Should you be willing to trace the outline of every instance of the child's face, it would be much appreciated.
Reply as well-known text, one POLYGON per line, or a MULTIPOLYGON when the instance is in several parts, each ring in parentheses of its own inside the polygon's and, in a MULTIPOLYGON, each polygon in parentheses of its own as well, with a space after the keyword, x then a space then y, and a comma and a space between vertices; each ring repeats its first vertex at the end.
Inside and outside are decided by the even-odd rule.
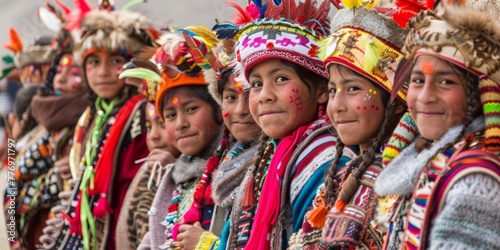
POLYGON ((329 82, 329 100, 327 108, 327 113, 339 135, 343 143, 347 145, 359 145, 362 150, 371 140, 377 136, 383 123, 385 114, 381 94, 374 84, 366 78, 356 74, 348 70, 343 66, 331 65, 329 68, 330 81, 329 82))
POLYGON ((258 64, 252 68, 248 79, 251 86, 249 101, 250 111, 257 124, 261 127, 265 134, 271 137, 280 138, 290 135, 298 128, 311 122, 317 117, 317 104, 326 102, 326 96, 322 95, 316 85, 312 83, 312 90, 308 89, 306 83, 303 82, 292 68, 280 62, 280 59, 271 59, 258 64))
POLYGON ((433 140, 439 139, 446 131, 454 126, 464 123, 466 119, 467 107, 466 80, 464 75, 453 68, 446 62, 436 57, 428 55, 420 55, 417 59, 413 68, 410 79, 411 80, 407 96, 407 101, 411 114, 414 119, 419 130, 423 137, 433 140))
POLYGON ((214 139, 218 126, 215 120, 214 112, 210 104, 200 99, 192 97, 185 92, 181 90, 170 100, 163 106, 163 115, 168 136, 173 145, 183 154, 188 155, 196 155, 202 153, 206 148, 214 139))
POLYGON ((234 81, 234 77, 230 76, 227 84, 222 93, 222 103, 221 110, 224 123, 234 137, 241 142, 249 142, 257 140, 260 134, 261 129, 260 129, 251 115, 249 109, 247 99, 248 92, 243 92, 242 85, 234 81))
POLYGON ((85 67, 87 80, 90 87, 98 96, 109 100, 117 97, 125 84, 125 80, 119 80, 118 78, 126 59, 120 55, 105 53, 95 53, 88 56, 85 61, 85 67))
POLYGON ((67 54, 62 57, 57 68, 57 72, 55 76, 53 81, 54 89, 57 95, 63 95, 79 91, 82 89, 82 79, 83 75, 81 70, 79 66, 75 63, 71 55, 67 54))
POLYGON ((146 107, 146 119, 145 124, 147 131, 147 138, 146 142, 149 150, 151 151, 154 149, 161 149, 169 152, 175 157, 179 157, 180 153, 172 144, 168 138, 166 129, 165 125, 157 114, 155 106, 152 104, 148 103, 146 107))

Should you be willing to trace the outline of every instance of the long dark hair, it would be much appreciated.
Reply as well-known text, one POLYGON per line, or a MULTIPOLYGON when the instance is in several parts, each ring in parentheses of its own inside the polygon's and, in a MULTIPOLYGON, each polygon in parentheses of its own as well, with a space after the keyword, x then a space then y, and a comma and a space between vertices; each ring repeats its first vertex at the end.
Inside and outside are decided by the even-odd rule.
MULTIPOLYGON (((397 123, 404 113, 405 112, 395 113, 397 106, 405 105, 400 100, 396 99, 392 102, 390 102, 390 94, 376 83, 372 81, 372 83, 380 94, 385 108, 384 111, 384 120, 381 126, 377 137, 370 141, 365 150, 360 156, 352 160, 349 164, 352 168, 356 168, 353 173, 353 177, 359 180, 369 166, 374 162, 376 155, 397 125, 397 123)), ((352 189, 344 188, 337 194, 339 183, 336 182, 335 178, 340 161, 343 155, 343 151, 345 146, 339 137, 337 138, 336 155, 330 167, 325 174, 325 195, 327 205, 333 205, 338 197, 345 201, 349 201, 354 193, 348 191, 356 191, 357 187, 352 189)), ((341 68, 360 77, 366 78, 355 71, 346 67, 342 67, 338 64, 333 64, 329 67, 337 66, 341 73, 341 68)))

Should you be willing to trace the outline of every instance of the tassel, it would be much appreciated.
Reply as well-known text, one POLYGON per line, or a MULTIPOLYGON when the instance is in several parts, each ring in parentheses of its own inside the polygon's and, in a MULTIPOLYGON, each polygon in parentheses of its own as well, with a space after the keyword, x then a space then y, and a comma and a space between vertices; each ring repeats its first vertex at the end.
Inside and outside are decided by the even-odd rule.
POLYGON ((242 205, 243 208, 256 206, 255 205, 256 203, 254 189, 254 183, 253 179, 254 178, 250 179, 245 191, 244 199, 242 205))
POLYGON ((336 199, 338 200, 336 201, 334 207, 335 205, 335 208, 339 211, 343 211, 346 205, 346 203, 340 199, 336 199))
POLYGON ((307 219, 310 224, 314 227, 319 228, 323 228, 324 224, 325 224, 327 215, 328 213, 328 208, 326 207, 327 206, 321 205, 316 208, 308 215, 307 219))
POLYGON ((176 224, 172 229, 172 237, 174 241, 177 241, 177 237, 179 233, 179 227, 183 224, 176 224))
POLYGON ((101 194, 100 198, 98 200, 96 205, 93 209, 93 213, 96 218, 102 218, 107 214, 112 213, 113 210, 112 209, 107 199, 105 194, 101 194))

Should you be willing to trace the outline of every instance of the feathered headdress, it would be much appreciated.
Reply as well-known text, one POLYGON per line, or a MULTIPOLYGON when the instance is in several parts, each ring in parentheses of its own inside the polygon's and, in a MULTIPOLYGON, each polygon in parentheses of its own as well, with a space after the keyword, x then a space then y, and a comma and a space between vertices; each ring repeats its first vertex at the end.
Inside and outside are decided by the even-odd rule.
POLYGON ((378 84, 389 93, 394 89, 398 89, 397 95, 402 102, 405 103, 407 86, 401 90, 398 86, 403 84, 409 71, 410 64, 405 61, 401 51, 407 31, 399 26, 393 19, 380 13, 373 7, 377 1, 366 2, 342 0, 342 5, 349 8, 339 10, 334 18, 336 20, 332 26, 333 35, 321 41, 320 59, 321 57, 327 68, 330 63, 335 63, 343 65, 365 76, 378 84))
POLYGON ((14 53, 14 62, 17 68, 21 69, 25 66, 31 64, 46 64, 50 63, 53 55, 53 50, 49 44, 37 44, 26 47, 24 46, 21 38, 17 32, 14 28, 10 28, 9 33, 10 42, 4 44, 4 47, 10 50, 14 53))
POLYGON ((328 16, 330 8, 330 1, 323 1, 319 6, 316 0, 307 0, 297 3, 293 0, 272 0, 265 4, 261 1, 255 0, 245 8, 233 3, 228 3, 238 11, 234 16, 234 26, 226 23, 217 25, 215 29, 219 38, 234 38, 237 42, 235 48, 235 57, 236 61, 235 72, 240 75, 239 79, 247 78, 251 68, 258 63, 271 58, 280 58, 298 64, 319 75, 328 78, 327 73, 316 53, 319 38, 329 35, 330 20, 328 16))
MULTIPOLYGON (((227 68, 233 68, 234 59, 234 49, 235 41, 232 39, 219 39, 214 32, 202 26, 189 26, 178 31, 183 32, 185 40, 189 47, 194 60, 203 70, 205 80, 208 84, 208 88, 209 92, 217 103, 221 106, 221 97, 218 90, 218 81, 220 78, 221 72, 227 68)), ((243 90, 249 89, 250 87, 247 81, 240 81, 243 90)))
POLYGON ((429 11, 424 11, 415 16, 408 24, 410 31, 405 43, 403 50, 408 60, 414 60, 418 55, 428 54, 440 57, 480 77, 479 85, 486 127, 485 136, 485 149, 494 152, 500 152, 500 112, 498 108, 500 104, 500 27, 498 23, 498 13, 500 9, 500 4, 495 1, 468 1, 465 6, 451 5, 445 5, 437 9, 436 13, 429 11))

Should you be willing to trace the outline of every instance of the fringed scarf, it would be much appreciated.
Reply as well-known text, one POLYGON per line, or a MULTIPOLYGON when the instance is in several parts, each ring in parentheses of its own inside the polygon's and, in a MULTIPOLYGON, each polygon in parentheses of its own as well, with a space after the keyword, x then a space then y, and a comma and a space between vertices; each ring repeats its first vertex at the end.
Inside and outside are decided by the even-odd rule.
POLYGON ((255 215, 254 222, 257 226, 253 227, 247 245, 245 249, 255 249, 270 250, 270 237, 273 227, 277 220, 280 211, 281 189, 281 184, 283 180, 285 171, 291 157, 296 147, 309 127, 308 125, 299 128, 290 136, 283 138, 277 147, 269 165, 268 172, 268 178, 265 179, 262 189, 258 207, 255 215))
MULTIPOLYGON (((146 97, 140 95, 136 95, 124 104, 124 105, 117 114, 114 122, 109 129, 109 134, 100 133, 98 136, 103 139, 101 152, 97 155, 97 145, 92 145, 88 144, 86 148, 85 160, 86 168, 83 174, 79 189, 79 194, 75 211, 75 217, 70 219, 70 232, 75 233, 82 236, 84 241, 83 247, 89 250, 91 243, 94 249, 97 247, 97 234, 95 218, 102 218, 108 214, 113 212, 107 197, 113 173, 115 151, 118 146, 120 138, 129 118, 137 104, 146 97), (91 202, 91 196, 96 196, 99 195, 97 202, 93 204, 91 202)), ((113 102, 104 107, 105 111, 101 111, 102 100, 98 99, 96 103, 98 115, 102 116, 100 124, 96 123, 91 133, 93 133, 102 127, 107 120, 113 107, 113 102), (100 102, 98 106, 97 102, 100 102)), ((89 141, 92 139, 90 134, 89 141)))

